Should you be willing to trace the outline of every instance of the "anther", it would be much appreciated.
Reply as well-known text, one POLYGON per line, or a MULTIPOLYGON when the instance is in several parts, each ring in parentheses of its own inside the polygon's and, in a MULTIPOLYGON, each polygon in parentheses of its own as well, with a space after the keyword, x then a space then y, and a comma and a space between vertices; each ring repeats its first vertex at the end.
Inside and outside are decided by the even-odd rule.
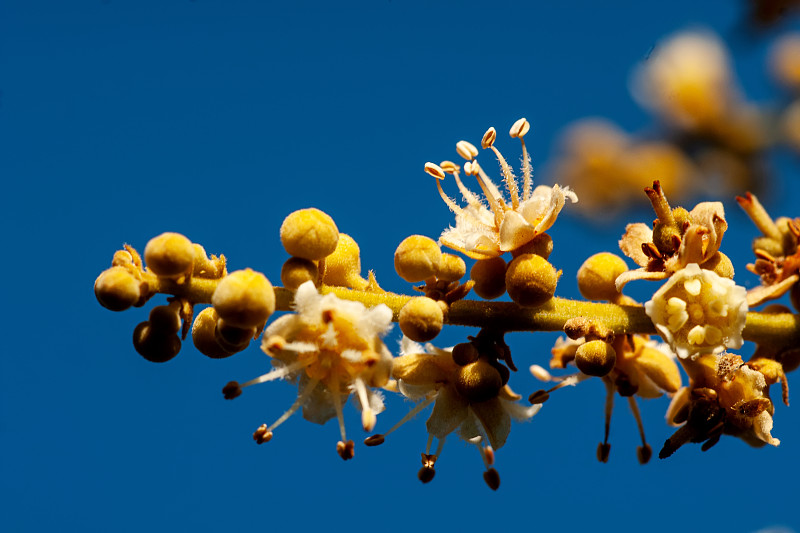
POLYGON ((425 162, 424 169, 426 173, 438 179, 445 179, 445 172, 440 166, 430 162, 425 162))
POLYGON ((242 389, 237 381, 231 381, 225 385, 222 390, 225 399, 230 400, 234 399, 242 394, 242 389))
POLYGON ((542 404, 549 399, 550 396, 548 392, 542 389, 534 392, 529 396, 528 401, 532 404, 536 405, 538 404, 542 404))
POLYGON ((495 468, 491 468, 484 472, 483 476, 484 480, 489 487, 490 488, 495 491, 499 488, 500 484, 500 479, 499 474, 495 468))
POLYGON ((273 433, 267 429, 266 424, 262 424, 253 434, 253 438, 258 445, 268 442, 272 439, 273 433))
POLYGON ((608 443, 599 443, 597 450, 597 457, 598 461, 603 463, 607 463, 609 459, 611 445, 608 443))
POLYGON ((530 124, 526 118, 520 118, 513 124, 509 132, 510 136, 513 138, 523 138, 528 132, 530 128, 530 124))
POLYGON ((494 127, 490 127, 486 132, 482 138, 481 143, 482 148, 486 149, 492 146, 496 139, 496 131, 494 127))
POLYGON ((346 442, 340 441, 337 444, 337 452, 342 459, 346 461, 352 459, 354 456, 354 443, 351 439, 346 442))
POLYGON ((468 161, 472 160, 478 155, 478 151, 476 147, 472 144, 466 141, 462 141, 457 142, 456 147, 457 153, 463 158, 468 161))
POLYGON ((385 442, 385 436, 382 434, 376 434, 368 437, 364 440, 364 444, 369 447, 381 445, 385 442))
POLYGON ((458 165, 451 161, 442 161, 439 166, 445 173, 452 174, 459 172, 460 168, 458 165))
POLYGON ((643 446, 637 446, 637 458, 640 464, 644 465, 644 464, 648 463, 652 455, 652 449, 648 443, 643 446))

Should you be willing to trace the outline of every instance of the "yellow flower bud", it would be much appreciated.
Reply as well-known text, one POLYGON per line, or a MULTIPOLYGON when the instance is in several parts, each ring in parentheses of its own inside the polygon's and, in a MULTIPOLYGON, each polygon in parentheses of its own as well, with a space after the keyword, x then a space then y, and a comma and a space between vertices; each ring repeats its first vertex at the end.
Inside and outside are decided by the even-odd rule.
POLYGON ((144 251, 145 263, 148 269, 160 277, 171 278, 177 278, 192 273, 195 254, 193 244, 187 237, 178 233, 166 232, 150 240, 147 244, 144 251))
POLYGON ((336 248, 339 237, 338 229, 330 216, 314 207, 296 211, 287 216, 280 227, 280 236, 283 246, 290 255, 312 260, 319 260, 333 253, 336 248))
POLYGON ((212 303, 218 314, 222 318, 230 325, 243 328, 258 327, 263 325, 275 309, 275 294, 272 286, 265 276, 248 268, 231 273, 220 281, 212 297, 212 303))
POLYGON ((514 258, 524 254, 536 254, 547 260, 553 249, 553 240, 548 234, 543 233, 538 235, 531 241, 511 251, 512 257, 514 258))
POLYGON ((442 329, 444 320, 443 310, 435 300, 422 296, 410 299, 403 307, 400 312, 398 321, 401 331, 410 339, 417 342, 426 342, 435 338, 442 329))
POLYGON ((285 288, 294 291, 303 283, 310 280, 316 284, 319 272, 317 265, 312 261, 296 257, 290 257, 284 264, 281 270, 281 281, 285 288))
POLYGON ((195 319, 192 328, 192 339, 195 347, 203 354, 210 358, 217 359, 225 358, 234 354, 234 351, 229 351, 222 347, 216 340, 215 330, 217 322, 219 318, 213 307, 207 307, 200 312, 195 319))
POLYGON ((327 285, 347 287, 355 289, 362 290, 368 285, 368 281, 362 278, 360 274, 361 270, 360 253, 359 247, 355 240, 347 234, 341 233, 335 251, 325 258, 325 267, 323 273, 322 282, 327 285))
POLYGON ((622 258, 612 253, 602 252, 589 257, 578 270, 577 280, 580 293, 589 300, 603 300, 614 301, 621 295, 616 289, 615 282, 617 277, 628 270, 626 263, 622 258))
POLYGON ((214 332, 216 341, 224 350, 235 353, 243 350, 249 346, 250 341, 254 339, 257 331, 256 327, 242 328, 227 323, 223 318, 218 318, 214 332))
POLYGON ((168 361, 175 357, 179 352, 181 348, 181 342, 179 338, 176 334, 160 334, 152 329, 150 323, 146 321, 141 323, 135 328, 133 336, 133 343, 137 352, 150 362, 161 363, 168 361))
POLYGON ((717 252, 706 262, 700 265, 702 269, 710 270, 719 276, 724 278, 733 279, 734 275, 734 268, 730 259, 726 255, 721 252, 717 252))
POLYGON ((460 257, 453 254, 443 253, 437 272, 437 278, 442 281, 451 282, 459 281, 466 273, 466 265, 464 260, 460 257))
POLYGON ((609 344, 600 340, 595 340, 584 343, 577 348, 575 355, 575 363, 579 370, 587 375, 601 377, 607 375, 614 367, 616 363, 616 353, 613 347, 609 344))
POLYGON ((771 66, 773 74, 778 81, 787 87, 795 90, 800 89, 800 34, 795 33, 786 35, 778 40, 771 53, 771 66))
POLYGON ((506 290, 505 280, 506 264, 502 257, 497 257, 477 261, 471 269, 470 274, 471 279, 475 282, 473 289, 478 296, 484 299, 489 300, 497 298, 503 295, 506 290))
POLYGON ((523 254, 512 261, 508 266, 505 278, 506 288, 511 299, 520 306, 529 307, 538 307, 550 300, 554 294, 561 272, 556 270, 549 262, 540 256, 533 254, 523 254))
POLYGON ((139 281, 127 270, 123 267, 119 266, 114 266, 101 273, 95 282, 94 289, 96 298, 101 305, 106 308, 113 311, 123 311, 138 303, 142 295, 139 281))
POLYGON ((455 363, 461 367, 476 361, 479 357, 479 352, 476 346, 470 342, 460 343, 455 345, 452 350, 452 358, 455 363))
POLYGON ((442 259, 442 253, 437 243, 428 237, 420 235, 412 235, 403 240, 396 250, 394 257, 395 268, 400 277, 409 282, 414 283, 426 280, 436 275, 438 269, 442 259))
POLYGON ((456 391, 470 402, 476 403, 485 401, 496 397, 503 386, 503 380, 499 371, 484 358, 480 358, 476 361, 459 368, 455 383, 456 391))

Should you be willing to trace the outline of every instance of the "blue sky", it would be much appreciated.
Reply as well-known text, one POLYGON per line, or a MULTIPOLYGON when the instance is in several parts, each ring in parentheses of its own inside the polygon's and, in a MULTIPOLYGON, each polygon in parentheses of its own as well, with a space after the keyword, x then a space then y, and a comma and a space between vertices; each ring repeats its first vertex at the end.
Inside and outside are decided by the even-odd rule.
MULTIPOLYGON (((267 446, 255 446, 249 435, 259 424, 273 420, 294 401, 295 390, 287 383, 263 385, 230 403, 218 391, 230 379, 245 380, 267 371, 269 359, 255 347, 225 361, 207 360, 188 343, 177 358, 164 366, 146 363, 129 342, 135 325, 146 318, 147 308, 111 314, 96 303, 91 285, 123 242, 142 250, 148 239, 164 231, 180 231, 212 253, 225 253, 231 268, 254 267, 277 283, 284 258, 277 231, 286 213, 311 205, 326 211, 361 244, 364 269, 374 269, 384 289, 409 292, 392 268, 392 253, 403 237, 417 232, 435 237, 453 221, 422 164, 455 157, 454 143, 463 138, 476 142, 490 124, 504 132, 521 115, 533 124, 527 140, 537 169, 544 168, 565 125, 585 116, 607 116, 629 131, 645 129, 653 120, 634 103, 627 89, 630 71, 665 36, 688 27, 711 28, 731 44, 740 81, 749 97, 762 102, 777 94, 765 77, 764 55, 769 36, 741 38, 742 2, 725 1, 516 3, 373 1, 366 2, 74 1, 7 1, 0 5, 0 169, 5 191, 0 197, 6 337, 0 365, 0 523, 6 531, 153 531, 291 527, 306 530, 492 528, 755 531, 771 526, 800 529, 795 512, 800 434, 797 411, 777 405, 774 435, 784 442, 779 448, 755 450, 730 437, 705 454, 692 444, 668 460, 636 463, 637 428, 625 405, 616 402, 610 464, 598 464, 594 450, 602 436, 603 386, 594 380, 555 396, 530 423, 514 427, 507 445, 496 454, 503 487, 495 494, 483 485, 479 455, 461 442, 448 442, 433 483, 423 486, 415 479, 426 438, 422 417, 400 430, 382 448, 357 448, 356 459, 345 464, 333 452, 338 429, 290 419, 267 446)), ((574 275, 583 258, 602 250, 614 250, 626 220, 590 226, 583 218, 564 216, 551 231, 556 246, 551 261, 564 272, 558 294, 577 297, 574 275)), ((729 197, 725 200, 731 229, 723 247, 739 269, 738 282, 750 286, 756 278, 744 271, 754 230, 729 197)), ((776 158, 779 175, 768 207, 789 216, 798 191, 797 158, 776 158)), ((518 366, 548 361, 552 334, 509 336, 518 366)), ((647 432, 656 452, 671 431, 663 422, 666 399, 642 403, 647 432)), ((408 409, 401 400, 392 400, 377 424, 385 430, 408 409)), ((524 370, 511 382, 524 396, 540 386, 524 370)), ((453 327, 437 343, 452 344, 475 332, 453 327)), ((651 220, 643 194, 636 220, 651 220)), ((355 410, 347 410, 351 428, 358 426, 355 410)))

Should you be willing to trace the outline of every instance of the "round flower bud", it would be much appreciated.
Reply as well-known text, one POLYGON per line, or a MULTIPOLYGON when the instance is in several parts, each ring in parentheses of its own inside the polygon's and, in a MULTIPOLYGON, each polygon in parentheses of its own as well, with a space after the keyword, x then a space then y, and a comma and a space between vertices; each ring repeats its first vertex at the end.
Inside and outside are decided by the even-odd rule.
POLYGON ((531 241, 511 251, 512 257, 515 258, 523 254, 535 254, 547 259, 552 252, 553 248, 553 240, 548 234, 544 233, 538 235, 531 241))
POLYGON ((506 291, 505 278, 506 264, 502 257, 497 257, 477 261, 471 269, 470 274, 471 279, 475 282, 473 289, 478 296, 484 299, 489 300, 497 298, 503 295, 506 291))
POLYGON ((113 311, 123 311, 138 303, 141 297, 140 282, 127 270, 123 267, 119 266, 114 266, 101 273, 96 280, 94 286, 95 295, 99 303, 104 307, 113 311))
POLYGON ((281 281, 285 288, 294 291, 302 284, 309 280, 316 284, 319 272, 317 265, 312 261, 296 257, 292 257, 284 263, 281 272, 281 281))
POLYGON ((178 233, 166 232, 152 239, 147 243, 144 253, 145 263, 148 269, 160 277, 177 278, 192 272, 194 261, 194 248, 191 241, 186 237, 178 233))
POLYGON ((577 349, 575 355, 575 363, 579 370, 587 375, 601 377, 607 375, 614 367, 616 363, 616 353, 613 347, 609 344, 600 340, 593 340, 580 345, 577 349))
POLYGON ((275 309, 275 294, 272 286, 265 276, 248 268, 231 273, 220 281, 212 297, 212 303, 218 315, 230 325, 243 328, 257 327, 263 325, 275 309))
POLYGON ((133 343, 137 352, 150 362, 159 363, 167 362, 176 356, 179 352, 181 348, 181 342, 178 336, 174 334, 158 334, 153 331, 149 322, 142 322, 135 328, 133 336, 133 343))
POLYGON ((224 348, 217 342, 215 332, 217 322, 219 318, 213 307, 207 307, 200 312, 195 319, 192 328, 192 338, 194 346, 203 354, 210 358, 217 359, 225 358, 233 355, 236 351, 229 351, 224 348))
POLYGON ((177 307, 168 305, 161 305, 153 308, 149 315, 149 321, 151 330, 160 336, 164 336, 178 333, 181 328, 181 321, 177 307))
POLYGON ((244 328, 234 326, 226 322, 223 318, 217 320, 214 332, 216 342, 225 350, 231 352, 238 352, 246 349, 255 337, 257 331, 256 327, 244 328))
POLYGON ((439 304, 434 300, 424 296, 412 298, 404 305, 399 314, 399 327, 406 337, 416 342, 426 342, 435 338, 443 328, 444 316, 443 311, 439 304))
POLYGON ((452 350, 452 358, 457 365, 462 366, 475 362, 479 357, 479 352, 475 345, 470 342, 465 343, 460 343, 455 345, 452 350))
POLYGON ((360 254, 360 250, 358 245, 354 239, 347 234, 341 233, 336 248, 333 253, 325 258, 325 267, 322 276, 322 282, 327 285, 347 287, 360 290, 365 288, 368 282, 360 276, 361 269, 360 254))
POLYGON ((524 254, 513 260, 509 265, 506 272, 505 283, 509 295, 514 302, 523 307, 538 307, 550 300, 554 294, 560 273, 546 260, 540 256, 533 254, 524 254))
POLYGON ((460 368, 455 382, 455 386, 458 393, 469 401, 477 403, 491 399, 497 396, 500 390, 503 386, 503 380, 499 371, 484 358, 480 358, 476 361, 461 367, 460 368))
POLYGON ((339 237, 338 229, 330 216, 314 207, 296 211, 287 216, 280 227, 280 236, 283 246, 290 255, 312 260, 319 260, 333 253, 336 248, 339 237))
POLYGON ((443 253, 441 259, 437 272, 437 278, 442 281, 451 282, 459 281, 466 273, 466 265, 464 260, 460 257, 453 254, 443 253))
POLYGON ((403 240, 396 250, 394 257, 394 265, 399 276, 409 282, 414 283, 427 280, 436 274, 442 259, 442 251, 436 242, 428 237, 420 235, 412 235, 403 240))
POLYGON ((578 270, 577 278, 579 291, 584 297, 590 300, 603 300, 614 301, 621 295, 616 289, 615 282, 617 277, 628 270, 626 263, 622 258, 612 253, 603 252, 590 256, 578 270))
POLYGON ((778 81, 787 87, 795 90, 800 89, 800 34, 788 34, 778 40, 771 53, 771 66, 773 74, 778 81))
POLYGON ((707 261, 701 265, 701 268, 712 271, 719 276, 724 278, 733 279, 734 275, 734 268, 730 259, 726 255, 721 252, 717 252, 707 261))

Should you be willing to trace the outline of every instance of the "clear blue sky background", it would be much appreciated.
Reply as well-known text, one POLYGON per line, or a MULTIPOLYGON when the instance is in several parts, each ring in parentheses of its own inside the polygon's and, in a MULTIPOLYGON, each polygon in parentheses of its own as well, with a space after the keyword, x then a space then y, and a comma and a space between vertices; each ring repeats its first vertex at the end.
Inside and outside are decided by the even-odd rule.
MULTIPOLYGON (((521 115, 533 123, 529 141, 537 169, 543 168, 563 128, 577 118, 607 115, 632 132, 652 122, 633 102, 626 87, 630 71, 665 35, 695 25, 714 29, 733 46, 741 84, 752 98, 763 101, 776 93, 766 80, 763 60, 768 38, 739 39, 743 1, 609 2, 422 2, 375 0, 362 2, 150 1, 4 1, 0 6, 0 156, 4 341, 0 361, 0 529, 7 531, 83 531, 380 530, 490 530, 753 531, 772 526, 800 530, 797 507, 800 442, 800 414, 778 404, 774 434, 784 442, 778 449, 753 449, 730 437, 705 454, 691 444, 668 460, 637 465, 637 428, 624 402, 618 402, 612 426, 611 462, 598 464, 594 451, 602 436, 603 386, 594 380, 555 396, 530 423, 513 427, 508 444, 496 454, 503 487, 495 494, 483 485, 479 455, 455 438, 447 443, 433 483, 423 486, 415 479, 426 438, 423 416, 391 437, 382 448, 357 447, 355 460, 344 464, 335 454, 336 425, 314 426, 297 417, 280 428, 270 444, 257 447, 249 436, 260 423, 273 421, 294 400, 295 390, 285 382, 259 386, 234 402, 223 401, 220 389, 230 379, 246 380, 268 370, 268 359, 254 346, 230 360, 211 361, 188 344, 174 361, 161 366, 145 362, 129 342, 134 325, 146 318, 147 308, 115 315, 95 302, 91 283, 125 241, 142 250, 149 237, 168 230, 182 232, 214 253, 225 253, 233 270, 251 265, 277 282, 284 255, 277 232, 286 213, 312 205, 327 212, 362 245, 364 267, 374 269, 384 288, 409 291, 392 268, 392 252, 403 237, 417 232, 435 237, 453 220, 422 167, 425 161, 455 158, 454 143, 463 138, 477 142, 490 124, 503 133, 521 115)), ((590 228, 582 218, 562 217, 551 233, 557 248, 550 260, 565 272, 558 293, 576 297, 574 275, 583 257, 616 246, 624 220, 590 228)), ((743 270, 754 230, 727 198, 731 230, 722 249, 734 258, 740 284, 752 285, 756 278, 743 270)), ((770 202, 776 213, 797 215, 797 159, 775 161, 784 176, 770 202)), ((552 334, 509 336, 519 366, 548 362, 552 334)), ((648 435, 656 452, 671 431, 663 422, 666 398, 642 404, 648 435)), ((385 430, 403 415, 408 405, 392 399, 377 428, 385 430)), ((511 381, 524 396, 541 386, 523 371, 511 381)), ((455 343, 472 331, 454 329, 442 337, 441 344, 455 343)), ((359 442, 355 409, 348 409, 348 424, 359 442)), ((637 219, 651 220, 643 196, 637 219)), ((502 139, 513 161, 517 146, 502 139)))

